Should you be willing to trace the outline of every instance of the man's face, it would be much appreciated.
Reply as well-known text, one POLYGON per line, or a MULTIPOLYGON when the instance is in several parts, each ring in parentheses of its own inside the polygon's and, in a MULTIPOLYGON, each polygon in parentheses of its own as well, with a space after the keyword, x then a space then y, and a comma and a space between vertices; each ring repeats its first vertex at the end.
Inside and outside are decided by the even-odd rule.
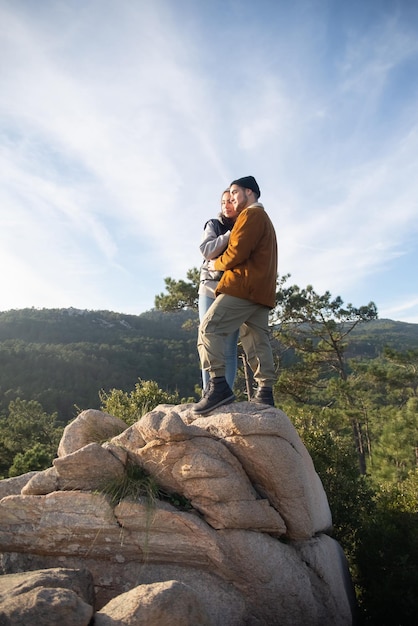
POLYGON ((245 189, 234 184, 230 189, 230 197, 233 205, 237 213, 241 212, 249 203, 248 196, 245 189))

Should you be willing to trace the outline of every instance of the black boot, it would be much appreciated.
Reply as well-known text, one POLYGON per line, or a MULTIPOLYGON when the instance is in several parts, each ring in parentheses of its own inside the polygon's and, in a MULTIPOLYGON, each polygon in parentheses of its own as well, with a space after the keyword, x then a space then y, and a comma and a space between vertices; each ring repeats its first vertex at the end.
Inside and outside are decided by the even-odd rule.
POLYGON ((195 404, 193 408, 194 413, 198 415, 206 415, 216 408, 223 405, 231 403, 235 400, 235 396, 228 384, 224 376, 211 378, 204 391, 203 396, 199 403, 195 404))
POLYGON ((265 404, 270 406, 274 406, 274 402, 273 393, 272 387, 265 387, 263 386, 258 388, 255 395, 251 400, 252 402, 256 402, 265 404))

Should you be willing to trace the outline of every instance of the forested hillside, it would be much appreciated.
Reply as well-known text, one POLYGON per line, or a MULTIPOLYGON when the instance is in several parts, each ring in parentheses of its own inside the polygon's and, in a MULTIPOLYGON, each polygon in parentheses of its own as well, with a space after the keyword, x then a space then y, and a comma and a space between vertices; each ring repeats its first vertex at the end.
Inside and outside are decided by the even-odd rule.
POLYGON ((418 349, 418 324, 414 324, 394 321, 387 319, 377 319, 366 323, 360 324, 352 331, 347 356, 361 356, 374 358, 380 354, 385 347, 388 347, 401 352, 418 349))
MULTIPOLYGON (((138 379, 156 381, 161 389, 171 392, 177 391, 182 398, 195 394, 195 386, 200 384, 200 375, 196 345, 196 332, 197 314, 191 311, 164 312, 155 310, 137 316, 105 311, 90 311, 71 309, 23 309, 0 312, 0 413, 4 413, 10 401, 19 398, 25 400, 37 400, 47 412, 58 412, 59 420, 65 422, 74 417, 77 408, 99 408, 99 390, 121 389, 128 390, 133 388, 138 379), (183 328, 188 319, 195 322, 191 329, 183 328)), ((384 320, 375 320, 357 326, 351 334, 347 356, 361 356, 371 358, 377 357, 386 345, 400 351, 418 348, 418 325, 384 320)))
POLYGON ((10 401, 18 397, 25 400, 37 400, 47 412, 58 412, 59 419, 65 422, 75 416, 75 405, 80 408, 99 408, 98 392, 102 389, 132 389, 138 378, 156 381, 162 389, 177 391, 181 397, 193 395, 195 386, 199 381, 199 371, 196 347, 196 333, 181 327, 194 314, 181 311, 174 313, 151 312, 139 316, 127 315, 105 311, 83 311, 72 309, 23 309, 0 313, 0 413, 4 413, 10 401))

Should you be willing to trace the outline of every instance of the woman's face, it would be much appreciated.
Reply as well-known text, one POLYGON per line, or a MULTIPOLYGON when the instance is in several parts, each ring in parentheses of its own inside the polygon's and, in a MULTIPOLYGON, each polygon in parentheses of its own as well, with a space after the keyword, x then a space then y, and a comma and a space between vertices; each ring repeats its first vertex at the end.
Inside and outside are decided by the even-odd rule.
POLYGON ((225 192, 222 196, 221 203, 221 210, 223 215, 231 219, 235 219, 237 216, 237 214, 233 205, 230 199, 230 194, 229 192, 225 192))

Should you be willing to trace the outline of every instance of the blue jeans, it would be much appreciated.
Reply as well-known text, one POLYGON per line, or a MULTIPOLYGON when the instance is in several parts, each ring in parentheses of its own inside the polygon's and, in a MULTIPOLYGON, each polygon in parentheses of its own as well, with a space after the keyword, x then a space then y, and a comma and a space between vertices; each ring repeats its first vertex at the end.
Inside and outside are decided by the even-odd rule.
MULTIPOLYGON (((224 353, 225 359, 225 377, 231 389, 233 389, 237 371, 237 347, 239 336, 239 328, 225 337, 224 353)), ((205 295, 199 295, 198 307, 199 309, 199 320, 201 322, 206 313, 215 299, 205 295)), ((202 369, 202 378, 203 390, 206 386, 210 377, 208 371, 202 369)))

